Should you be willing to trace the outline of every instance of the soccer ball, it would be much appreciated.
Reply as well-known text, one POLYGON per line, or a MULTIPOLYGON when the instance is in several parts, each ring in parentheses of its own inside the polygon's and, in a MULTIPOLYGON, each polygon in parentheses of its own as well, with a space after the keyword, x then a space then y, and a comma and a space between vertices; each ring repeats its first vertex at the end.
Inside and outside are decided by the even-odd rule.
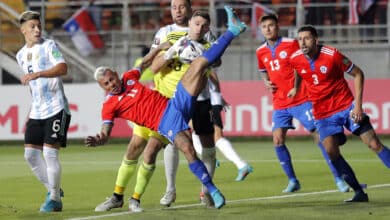
POLYGON ((191 40, 187 38, 183 39, 181 39, 180 46, 178 51, 178 55, 179 59, 182 63, 190 63, 196 58, 202 54, 205 49, 202 44, 196 41, 191 40))

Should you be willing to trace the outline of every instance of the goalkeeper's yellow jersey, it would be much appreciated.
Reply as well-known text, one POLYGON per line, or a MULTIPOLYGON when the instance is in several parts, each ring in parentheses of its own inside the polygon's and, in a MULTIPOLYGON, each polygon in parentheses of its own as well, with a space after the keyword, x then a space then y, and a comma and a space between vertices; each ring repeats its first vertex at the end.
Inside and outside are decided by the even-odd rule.
MULTIPOLYGON (((182 77, 189 67, 190 64, 181 63, 178 58, 174 58, 170 64, 163 68, 154 76, 154 80, 155 88, 160 93, 166 97, 171 98, 176 90, 176 86, 182 77)), ((189 33, 182 31, 173 31, 168 34, 163 42, 169 41, 172 45, 178 40, 189 33)), ((202 42, 205 49, 210 48, 210 43, 206 41, 202 42)), ((165 51, 161 52, 165 54, 165 51)))

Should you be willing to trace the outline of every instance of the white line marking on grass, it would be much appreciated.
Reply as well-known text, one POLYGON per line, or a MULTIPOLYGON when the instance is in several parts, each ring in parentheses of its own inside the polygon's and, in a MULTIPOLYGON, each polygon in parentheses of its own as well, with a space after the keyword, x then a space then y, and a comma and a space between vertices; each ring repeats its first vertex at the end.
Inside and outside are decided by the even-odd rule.
MULTIPOLYGON (((247 202, 251 201, 270 200, 288 198, 299 197, 303 197, 313 195, 317 195, 333 193, 340 192, 337 190, 327 190, 323 191, 314 192, 302 193, 298 193, 276 196, 261 197, 233 200, 226 201, 226 203, 232 203, 247 202)), ((102 215, 89 216, 83 217, 78 217, 67 219, 70 220, 85 220, 112 217, 133 214, 135 214, 134 213, 127 211, 123 212, 120 212, 102 215)), ((172 207, 166 208, 154 209, 148 210, 145 212, 162 211, 160 210, 175 209, 189 208, 191 207, 204 206, 204 204, 197 203, 197 204, 180 205, 172 207)), ((380 184, 376 185, 368 186, 369 189, 375 188, 379 188, 390 187, 390 184, 380 184)))

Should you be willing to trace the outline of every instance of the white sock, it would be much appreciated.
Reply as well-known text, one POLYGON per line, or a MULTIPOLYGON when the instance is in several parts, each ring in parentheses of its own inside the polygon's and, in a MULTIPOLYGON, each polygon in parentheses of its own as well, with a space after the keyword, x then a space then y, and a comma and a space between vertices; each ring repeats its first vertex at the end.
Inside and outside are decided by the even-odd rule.
POLYGON ((176 192, 176 188, 175 184, 176 180, 176 176, 179 163, 179 155, 178 150, 174 145, 170 144, 169 144, 165 147, 164 152, 164 158, 165 172, 167 184, 166 188, 166 192, 171 191, 176 192))
MULTIPOLYGON (((216 152, 215 147, 211 147, 213 148, 203 148, 202 153, 202 160, 207 169, 208 172, 211 178, 213 178, 215 170, 216 158, 216 152)), ((205 192, 207 191, 207 187, 203 187, 203 192, 205 192)))
POLYGON ((202 155, 202 148, 203 150, 202 146, 199 136, 193 132, 192 131, 192 135, 193 145, 198 155, 202 155))
POLYGON ((223 137, 216 142, 216 146, 226 158, 234 163, 237 167, 239 169, 243 168, 247 163, 240 158, 240 157, 234 149, 230 142, 230 141, 223 137))
POLYGON ((46 161, 47 167, 47 172, 48 180, 50 188, 50 198, 51 200, 60 201, 60 196, 61 176, 61 166, 58 155, 59 151, 56 149, 44 146, 43 149, 43 154, 46 161))
POLYGON ((26 147, 24 153, 24 157, 26 161, 27 161, 32 171, 39 181, 45 186, 48 191, 50 190, 48 179, 47 171, 47 167, 45 162, 42 156, 42 151, 34 148, 28 147, 26 147))

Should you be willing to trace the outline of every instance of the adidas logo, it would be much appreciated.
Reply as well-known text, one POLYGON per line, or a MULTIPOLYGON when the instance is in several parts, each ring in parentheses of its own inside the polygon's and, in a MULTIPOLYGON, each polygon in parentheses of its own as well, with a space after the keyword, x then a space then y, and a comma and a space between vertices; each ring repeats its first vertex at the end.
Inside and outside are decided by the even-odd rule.
POLYGON ((57 138, 57 134, 55 133, 54 133, 50 136, 53 138, 57 138))
POLYGON ((301 72, 301 74, 303 74, 307 73, 304 68, 301 72))

